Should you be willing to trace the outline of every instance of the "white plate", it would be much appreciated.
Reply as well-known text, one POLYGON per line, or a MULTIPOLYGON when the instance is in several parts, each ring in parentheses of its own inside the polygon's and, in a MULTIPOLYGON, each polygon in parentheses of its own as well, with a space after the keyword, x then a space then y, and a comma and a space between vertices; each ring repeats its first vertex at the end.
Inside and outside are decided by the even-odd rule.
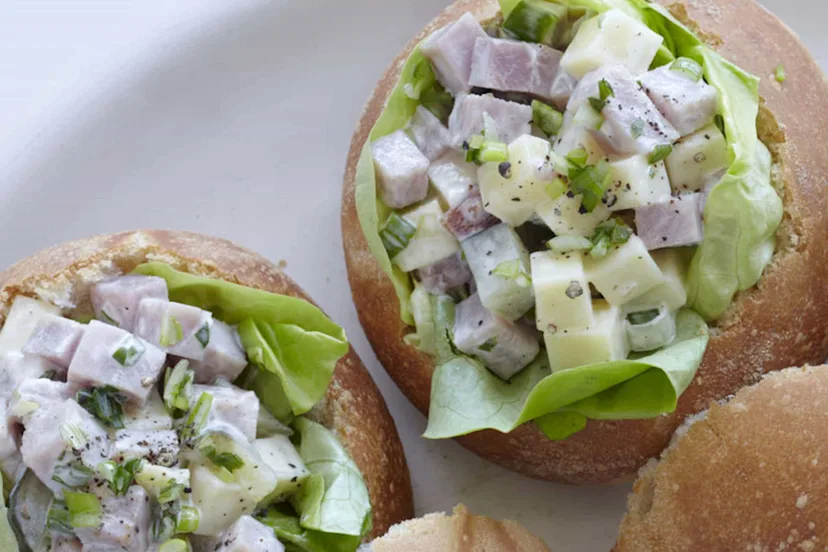
MULTIPOLYGON (((533 481, 492 466, 450 442, 429 442, 419 437, 426 423, 385 374, 362 333, 350 297, 340 243, 339 214, 341 177, 350 137, 362 107, 381 72, 410 36, 445 5, 444 1, 313 0, 272 2, 152 1, 117 2, 13 0, 0 6, 0 83, 0 226, 0 268, 49 244, 97 233, 143 227, 188 229, 224 236, 287 264, 287 272, 300 282, 345 329, 384 393, 404 441, 413 479, 418 513, 449 509, 461 500, 477 512, 520 520, 560 552, 606 550, 612 545, 629 486, 582 489, 533 481)), ((796 27, 825 63, 824 7, 819 0, 767 1, 796 27)))

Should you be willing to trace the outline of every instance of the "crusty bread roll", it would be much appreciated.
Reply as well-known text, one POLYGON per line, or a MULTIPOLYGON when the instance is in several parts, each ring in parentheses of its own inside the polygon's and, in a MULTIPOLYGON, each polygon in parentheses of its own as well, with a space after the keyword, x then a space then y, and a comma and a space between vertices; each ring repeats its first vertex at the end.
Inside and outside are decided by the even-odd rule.
POLYGON ((629 500, 628 513, 622 522, 616 552, 649 552, 767 550, 824 550, 828 541, 828 477, 824 466, 828 453, 828 365, 810 368, 794 368, 769 375, 760 383, 741 390, 726 403, 712 406, 708 412, 689 421, 660 459, 642 469, 629 500))
MULTIPOLYGON (((652 419, 629 421, 591 421, 585 430, 559 443, 547 440, 533 424, 526 424, 507 436, 493 431, 478 432, 458 439, 465 447, 507 468, 538 478, 580 484, 607 483, 628 478, 651 457, 660 453, 684 418, 754 382, 764 373, 794 365, 822 362, 828 355, 828 280, 823 273, 828 260, 828 163, 823 126, 828 117, 828 87, 819 66, 791 30, 752 0, 698 0, 670 5, 671 11, 728 59, 763 79, 759 89, 764 101, 758 120, 759 136, 774 154, 774 183, 784 202, 785 216, 777 234, 777 251, 758 286, 738 294, 726 315, 713 326, 708 349, 694 381, 682 396, 675 413, 652 419), (781 85, 770 76, 781 63, 787 72, 787 80, 781 85)), ((469 11, 484 22, 499 15, 497 0, 457 0, 406 46, 380 80, 353 135, 344 182, 342 221, 344 244, 353 297, 363 326, 381 362, 406 395, 424 414, 428 410, 433 359, 402 342, 409 329, 400 319, 399 304, 392 285, 369 250, 360 226, 355 205, 355 173, 360 152, 392 89, 410 52, 426 35, 469 11)))
POLYGON ((425 517, 404 522, 391 528, 387 534, 371 543, 367 550, 372 552, 546 552, 550 550, 542 540, 530 534, 523 526, 513 521, 499 521, 483 516, 471 515, 463 505, 458 505, 451 515, 440 513, 430 514, 425 517))
MULTIPOLYGON (((0 273, 0 326, 4 321, 13 299, 18 295, 39 297, 65 308, 65 314, 93 315, 89 297, 90 285, 105 278, 128 272, 145 261, 159 261, 191 274, 216 278, 250 287, 311 300, 301 288, 264 257, 222 239, 187 232, 165 231, 139 231, 99 236, 56 246, 29 257, 0 273)), ((356 353, 352 349, 337 365, 325 400, 309 414, 336 434, 360 469, 368 488, 373 509, 373 537, 385 533, 390 526, 413 516, 412 490, 402 446, 392 418, 379 391, 356 353)))

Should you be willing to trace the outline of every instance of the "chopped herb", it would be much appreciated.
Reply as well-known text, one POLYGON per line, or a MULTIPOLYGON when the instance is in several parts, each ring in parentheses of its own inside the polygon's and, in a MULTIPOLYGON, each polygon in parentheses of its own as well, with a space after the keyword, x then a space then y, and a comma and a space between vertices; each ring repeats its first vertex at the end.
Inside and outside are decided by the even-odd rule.
POLYGON ((47 515, 47 527, 50 531, 70 536, 74 536, 74 530, 70 523, 70 514, 65 502, 58 500, 53 500, 47 515))
POLYGON ((652 321, 658 317, 660 310, 657 308, 644 311, 635 312, 628 314, 627 319, 632 325, 641 325, 646 324, 652 321))
POLYGON ((582 207, 591 213, 600 203, 609 184, 610 180, 610 170, 609 165, 605 160, 601 160, 596 164, 583 167, 574 167, 569 170, 570 186, 573 192, 582 196, 582 207))
POLYGON ((77 393, 76 400, 81 406, 96 418, 107 426, 116 429, 124 429, 123 418, 124 411, 123 407, 126 402, 126 396, 119 392, 119 390, 111 386, 106 386, 82 390, 77 393))
POLYGON ((188 369, 190 363, 186 360, 181 360, 172 368, 167 368, 165 379, 163 398, 165 405, 170 413, 179 418, 181 413, 186 412, 189 408, 192 391, 192 386, 195 376, 193 371, 188 369))
POLYGON ((74 528, 91 528, 96 527, 101 523, 102 509, 98 497, 90 493, 67 491, 64 494, 65 503, 69 514, 69 525, 74 528))
POLYGON ((140 360, 146 349, 143 343, 137 338, 129 334, 124 340, 112 356, 118 363, 125 367, 132 367, 140 360))
POLYGON ((229 452, 218 452, 216 448, 215 444, 211 438, 206 437, 199 446, 199 452, 213 464, 217 467, 227 471, 231 474, 245 465, 244 461, 236 454, 229 452))
POLYGON ((631 134, 633 139, 636 139, 642 136, 645 126, 645 121, 639 118, 631 124, 631 134))
POLYGON ((477 348, 480 350, 486 352, 490 352, 497 346, 498 342, 497 337, 492 337, 477 348))
POLYGON ((129 488, 132 484, 136 475, 141 469, 143 465, 143 460, 139 458, 132 458, 121 464, 112 461, 102 462, 98 467, 98 472, 108 483, 110 488, 116 496, 125 496, 129 488))
POLYGON ((407 247, 417 230, 416 226, 400 215, 392 212, 386 221, 383 227, 380 231, 381 240, 391 259, 393 259, 402 251, 407 247))
POLYGON ((163 318, 161 328, 159 341, 162 347, 168 347, 179 343, 183 338, 183 330, 180 324, 175 317, 168 315, 163 318))
POLYGON ((59 431, 62 438, 71 445, 74 450, 80 450, 84 448, 88 442, 88 436, 78 425, 70 423, 63 423, 60 427, 59 431))
POLYGON ((210 327, 208 323, 206 323, 195 333, 195 337, 204 349, 207 347, 210 341, 211 335, 210 327))
POLYGON ((52 478, 52 480, 68 488, 78 488, 86 486, 94 475, 94 471, 88 467, 82 464, 80 460, 76 459, 66 464, 56 466, 52 478))
POLYGON ((606 79, 601 79, 598 84, 599 92, 599 97, 591 97, 587 99, 594 110, 599 113, 603 110, 607 103, 609 98, 615 96, 614 90, 610 84, 606 79))
POLYGON ((555 135, 559 132, 563 124, 563 114, 558 111, 551 106, 537 100, 533 100, 531 104, 533 112, 533 123, 547 135, 547 137, 555 135))
POLYGON ((585 149, 581 148, 576 149, 572 150, 566 155, 566 159, 570 164, 575 166, 581 168, 585 167, 588 160, 588 155, 585 149))
POLYGON ((784 83, 787 79, 786 71, 783 65, 779 64, 776 68, 774 72, 774 76, 775 80, 779 83, 784 83))
POLYGON ((603 257, 609 252, 610 248, 620 246, 627 242, 633 233, 631 228, 622 222, 615 219, 610 219, 598 225, 591 239, 593 245, 589 253, 591 257, 596 258, 603 257))
POLYGON ((193 439, 201 434, 207 422, 212 405, 213 397, 210 393, 204 392, 200 396, 194 408, 191 409, 188 417, 184 426, 181 430, 181 439, 183 443, 192 442, 193 439))
POLYGON ((649 164, 655 164, 665 159, 672 153, 673 149, 672 145, 666 144, 657 145, 649 155, 648 160, 649 164))
POLYGON ((532 281, 530 276, 523 268, 519 259, 513 259, 515 260, 504 261, 498 264, 496 268, 492 272, 492 274, 508 280, 515 280, 520 287, 528 287, 532 281))
POLYGON ((185 485, 179 482, 174 479, 170 479, 162 489, 158 497, 158 502, 161 504, 165 504, 173 502, 179 499, 184 491, 185 485))
POLYGON ((479 165, 492 162, 497 163, 502 163, 508 161, 508 146, 503 142, 486 138, 485 133, 474 136, 463 145, 466 150, 465 161, 479 165))
POLYGON ((561 177, 557 177, 545 185, 545 191, 547 195, 550 199, 556 199, 562 195, 566 191, 567 185, 565 181, 561 177))

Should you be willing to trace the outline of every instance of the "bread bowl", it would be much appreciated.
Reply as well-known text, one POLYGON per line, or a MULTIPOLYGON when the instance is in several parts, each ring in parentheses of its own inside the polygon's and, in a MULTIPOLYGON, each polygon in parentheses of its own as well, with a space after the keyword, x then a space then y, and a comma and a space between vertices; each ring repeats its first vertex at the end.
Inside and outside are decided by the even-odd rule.
POLYGON ((824 398, 828 377, 828 365, 815 367, 793 368, 767 375, 760 383, 743 389, 727 400, 688 420, 662 455, 642 469, 630 495, 627 514, 622 522, 615 550, 619 552, 628 551, 738 550, 819 549, 827 536, 828 507, 823 502, 828 482, 820 465, 828 447, 825 418, 824 398))
POLYGON ((482 516, 470 514, 465 506, 458 504, 450 515, 439 513, 431 514, 393 526, 388 533, 365 546, 363 552, 395 552, 404 550, 408 552, 495 552, 507 550, 514 552, 546 552, 550 550, 543 541, 529 533, 524 527, 513 521, 501 521, 482 516))
MULTIPOLYGON (((668 13, 694 31, 704 43, 741 68, 760 78, 756 134, 772 155, 771 183, 781 202, 773 252, 756 285, 747 286, 715 308, 698 301, 692 305, 705 313, 710 334, 703 355, 664 403, 648 412, 625 412, 622 417, 593 410, 589 413, 553 411, 552 427, 543 428, 556 440, 550 440, 533 423, 517 424, 549 410, 540 407, 531 413, 510 413, 507 420, 454 420, 449 424, 436 424, 432 396, 441 391, 431 384, 436 361, 412 345, 413 321, 407 300, 411 282, 390 259, 377 235, 390 210, 376 197, 377 183, 367 145, 407 124, 401 75, 412 80, 415 67, 406 63, 419 44, 432 33, 470 13, 480 22, 503 22, 498 2, 476 0, 454 2, 407 45, 380 80, 353 135, 344 181, 342 217, 343 239, 353 296, 363 326, 383 365, 412 402, 431 417, 427 437, 456 437, 464 446, 507 468, 538 478, 579 484, 606 483, 629 478, 647 459, 662 450, 681 421, 687 416, 757 380, 765 372, 824 359, 828 351, 826 283, 820 274, 828 249, 828 224, 824 148, 812 139, 828 111, 825 77, 797 37, 782 23, 754 1, 667 3, 668 13), (383 118, 389 104, 393 113, 383 118), (493 426, 498 431, 478 429, 493 426)), ((525 375, 518 385, 508 387, 506 404, 520 404, 537 380, 525 375)), ((455 384, 468 383, 465 393, 490 376, 479 369, 452 372, 455 384)), ((450 393, 440 395, 439 414, 443 418, 452 407, 450 393)), ((709 283, 715 295, 725 289, 709 283)), ((500 410, 490 409, 490 418, 500 416, 500 410)), ((410 200, 400 195, 389 202, 410 200)))
MULTIPOLYGON (((284 483, 291 486, 292 498, 302 497, 297 481, 313 487, 314 467, 310 466, 301 473, 295 464, 288 463, 292 478, 280 473, 260 446, 260 433, 264 432, 284 450, 289 449, 286 435, 292 432, 272 416, 266 416, 265 411, 281 411, 276 415, 283 416, 285 406, 290 419, 295 417, 294 430, 311 444, 327 443, 327 454, 339 455, 341 466, 351 466, 351 472, 333 475, 352 484, 354 516, 361 511, 359 520, 342 517, 339 533, 327 545, 342 550, 356 550, 360 540, 383 534, 392 524, 411 517, 413 512, 410 482, 403 451, 392 419, 379 392, 358 357, 348 345, 343 332, 316 307, 302 289, 265 258, 225 240, 188 232, 149 230, 98 236, 56 246, 25 259, 0 273, 0 327, 14 323, 2 338, 5 357, 17 355, 56 367, 70 383, 46 382, 58 386, 65 386, 84 408, 65 398, 31 403, 20 387, 10 399, 27 407, 15 412, 24 425, 36 419, 54 404, 69 404, 87 424, 117 426, 148 423, 152 415, 134 414, 148 412, 153 401, 158 402, 164 418, 170 421, 182 440, 193 412, 202 412, 198 404, 206 394, 220 399, 226 391, 239 396, 235 406, 226 400, 220 410, 207 409, 209 416, 202 425, 204 432, 192 431, 193 447, 181 440, 181 460, 162 461, 163 454, 145 457, 130 492, 155 476, 141 477, 151 463, 153 469, 185 465, 204 472, 203 494, 227 485, 241 485, 242 471, 235 477, 233 470, 244 470, 245 462, 234 466, 232 458, 261 458, 276 473, 277 491, 284 483), (89 409, 74 387, 88 388, 81 380, 97 376, 81 374, 84 362, 73 362, 80 357, 88 361, 85 343, 89 338, 94 325, 106 331, 127 333, 122 326, 140 334, 141 339, 131 338, 139 350, 170 352, 170 359, 189 358, 191 371, 189 381, 176 375, 188 367, 185 362, 168 363, 163 398, 152 387, 160 373, 141 378, 137 394, 121 380, 111 383, 126 395, 119 423, 107 423, 99 411, 89 409), (36 317, 42 318, 42 309, 81 321, 93 319, 87 327, 57 315, 49 319, 81 330, 83 338, 64 361, 47 352, 45 347, 33 352, 30 345, 38 340, 21 334, 40 331, 42 322, 25 324, 25 313, 39 313, 36 317), (185 310, 200 311, 173 301, 165 309, 179 308, 174 317, 166 310, 167 329, 154 337, 142 329, 149 317, 148 304, 163 301, 141 286, 146 281, 159 285, 172 300, 204 306, 198 320, 211 320, 191 336, 185 310), (228 367, 208 356, 210 347, 217 352, 223 345, 217 338, 224 330, 219 326, 225 326, 242 337, 235 343, 244 365, 250 357, 252 361, 239 378, 238 365, 232 376, 215 367, 228 367), (130 301, 113 294, 112 285, 127 280, 121 277, 134 272, 139 284, 131 284, 139 309, 130 313, 130 301), (251 346, 239 314, 242 310, 246 319, 254 322, 263 336, 258 346, 251 346), (268 355, 276 355, 284 374, 277 380, 266 374, 274 364, 268 355), (260 417, 252 420, 252 429, 242 415, 232 418, 234 412, 249 412, 252 402, 260 417), (199 360, 186 350, 193 336, 204 351, 199 360), (178 408, 191 413, 173 422, 168 413, 178 408), (206 390, 197 397, 195 390, 168 396, 168 388, 183 389, 206 390), (27 341, 24 354, 15 350, 15 342, 27 341), (228 378, 255 393, 247 392, 227 383, 228 378), (203 454, 209 463, 184 455, 203 454), (212 440, 207 449, 202 437, 206 432, 212 440), (272 391, 280 386, 290 391, 274 395, 272 391), (222 448, 225 437, 234 443, 227 449, 222 448), (275 315, 280 323, 262 322, 275 315), (241 324, 238 331, 225 324, 241 324), (171 326, 174 337, 165 341, 171 326), (110 325, 94 321, 96 315, 110 325), (172 381, 183 381, 182 387, 174 386, 172 381), (183 405, 175 401, 188 395, 183 405), (354 531, 354 521, 364 524, 354 531), (290 341, 301 336, 298 346, 290 341), (311 352, 302 341, 315 347, 311 352), (268 406, 259 408, 260 400, 268 406)), ((308 537, 303 514, 301 527, 295 518, 267 509, 267 515, 248 500, 243 509, 235 514, 254 514, 277 527, 277 535, 285 542, 308 537)), ((235 499, 199 499, 195 471, 190 484, 193 505, 201 512, 199 527, 203 528, 212 509, 231 508, 235 499)), ((149 355, 116 355, 126 346, 120 346, 112 357, 125 369, 132 366, 138 367, 149 355)), ((30 446, 18 460, 43 470, 43 464, 32 460, 40 447, 30 446)), ((45 422, 37 436, 23 433, 23 449, 42 433, 45 440, 55 429, 45 422)), ((310 527, 330 526, 330 512, 311 523, 310 527)), ((215 536, 196 529, 193 545, 215 536)), ((12 453, 17 453, 14 435, 4 431, 5 444, 10 438, 12 453)), ((111 444, 113 454, 121 438, 116 431, 111 444)), ((7 478, 14 476, 7 457, 4 463, 7 478)), ((323 508, 328 487, 324 487, 318 507, 323 508)), ((76 550, 77 541, 66 541, 67 550, 76 550)), ((19 379, 23 375, 4 372, 4 378, 19 379)), ((279 505, 288 493, 283 489, 275 503, 279 505)), ((259 493, 265 487, 262 483, 250 486, 259 493)), ((305 449, 300 442, 298 454, 305 460, 305 449)), ((4 379, 3 391, 11 393, 9 382, 4 379)), ((318 529, 317 533, 330 538, 329 530, 318 529)), ((218 518, 222 531, 230 523, 218 518)), ((128 461, 124 453, 113 462, 128 461)), ((245 518, 245 523, 255 526, 259 522, 245 518)), ((91 481, 97 482, 103 475, 99 471, 91 481)), ((44 481, 51 489, 57 479, 44 481)), ((246 530, 243 523, 237 530, 241 535, 246 530)), ((169 447, 179 450, 178 440, 169 447)), ((304 506, 295 505, 297 511, 304 512, 304 506)), ((105 525, 91 531, 103 532, 105 525)), ((100 536, 86 534, 92 541, 100 536)), ((104 480, 99 487, 107 488, 104 480)))

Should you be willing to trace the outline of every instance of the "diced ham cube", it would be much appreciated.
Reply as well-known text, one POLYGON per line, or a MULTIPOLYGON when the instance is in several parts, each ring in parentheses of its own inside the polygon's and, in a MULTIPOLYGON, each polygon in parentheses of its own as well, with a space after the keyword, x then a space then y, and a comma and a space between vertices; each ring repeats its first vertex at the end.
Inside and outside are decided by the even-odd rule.
POLYGON ((57 315, 46 315, 39 322, 22 352, 41 356, 61 367, 65 370, 69 366, 85 330, 85 326, 75 321, 57 315))
POLYGON ((441 84, 454 95, 467 92, 471 89, 469 82, 473 52, 476 40, 487 36, 477 19, 471 13, 466 13, 453 23, 432 33, 421 45, 420 50, 432 63, 437 77, 441 84))
POLYGON ((220 378, 232 382, 240 375, 247 365, 247 356, 241 345, 238 333, 234 328, 218 320, 214 319, 210 328, 209 339, 202 362, 195 361, 190 364, 190 368, 194 370, 196 382, 211 384, 220 378))
POLYGON ((428 184, 427 171, 429 167, 429 160, 417 147, 404 131, 400 130, 376 140, 371 146, 374 163, 378 178, 382 201, 391 208, 399 209, 417 203, 425 198, 428 190, 428 184))
POLYGON ((417 275, 420 281, 428 292, 435 295, 443 294, 466 284, 471 281, 472 275, 468 265, 459 252, 433 264, 418 270, 417 275))
POLYGON ((145 490, 141 486, 133 485, 128 490, 124 497, 116 497, 112 492, 103 492, 104 496, 101 501, 103 514, 101 524, 94 528, 84 528, 76 530, 77 537, 82 541, 84 552, 146 552, 151 544, 150 522, 151 518, 151 503, 145 490))
POLYGON ((713 119, 717 111, 718 93, 716 88, 708 84, 702 79, 695 81, 689 78, 682 73, 671 69, 671 65, 666 65, 640 75, 639 80, 645 92, 663 115, 683 137, 700 129, 713 119))
POLYGON ((55 534, 52 537, 50 552, 82 552, 82 544, 77 538, 61 536, 55 534))
POLYGON ((130 403, 137 406, 143 406, 163 369, 166 356, 162 350, 116 327, 92 320, 86 330, 68 371, 68 382, 72 388, 113 386, 128 397, 130 403))
POLYGON ((20 448, 24 462, 38 477, 44 484, 58 496, 62 496, 64 486, 56 479, 63 479, 67 471, 77 463, 94 470, 101 462, 109 458, 109 441, 106 429, 89 413, 73 400, 69 400, 51 403, 37 410, 27 421, 20 448))
POLYGON ((477 182, 477 167, 473 163, 465 162, 465 155, 453 150, 447 153, 432 163, 428 171, 428 176, 441 198, 449 208, 456 206, 465 199, 476 186, 477 182))
POLYGON ((211 312, 188 305, 157 299, 145 299, 140 304, 135 326, 135 335, 175 356, 199 361, 203 360, 210 336, 210 328, 213 322, 211 312))
POLYGON ((9 480, 16 481, 18 472, 23 464, 22 457, 18 449, 18 445, 17 441, 19 437, 18 432, 13 426, 7 422, 6 416, 1 414, 6 412, 7 408, 7 403, 5 399, 0 398, 0 470, 9 480))
POLYGON ((409 128, 415 143, 418 148, 430 161, 434 161, 449 149, 451 144, 451 137, 448 129, 434 114, 424 107, 420 105, 416 109, 414 114, 409 124, 409 128))
POLYGON ((528 327, 514 323, 496 316, 482 305, 479 295, 475 293, 457 305, 454 329, 454 341, 457 348, 467 354, 481 359, 487 367, 499 377, 507 381, 529 364, 539 353, 539 345, 535 330, 528 327))
POLYGON ((7 413, 7 417, 10 424, 14 425, 27 423, 28 419, 38 410, 54 403, 59 403, 71 397, 71 390, 66 383, 43 378, 28 379, 20 383, 13 394, 7 413))
POLYGON ((501 222, 500 220, 486 211, 479 188, 475 186, 472 192, 461 202, 447 211, 443 218, 443 224, 460 242, 501 222))
POLYGON ((10 401, 14 390, 24 381, 39 378, 51 372, 58 373, 65 370, 40 356, 16 352, 0 353, 0 398, 10 401))
POLYGON ((100 320, 117 326, 132 333, 140 302, 146 298, 154 298, 168 300, 168 288, 165 280, 159 277, 138 275, 129 275, 98 283, 91 288, 90 297, 96 316, 100 320))
POLYGON ((672 198, 667 202, 643 206, 635 210, 635 221, 638 234, 649 250, 664 248, 696 245, 703 240, 703 225, 701 212, 702 194, 697 192, 689 194, 683 194, 672 198))
POLYGON ((111 450, 111 457, 114 462, 122 463, 133 458, 139 458, 147 461, 152 464, 167 467, 177 466, 180 449, 177 433, 173 430, 151 431, 125 430, 116 431, 111 450))
POLYGON ((551 90, 548 96, 549 99, 558 110, 564 111, 578 82, 572 75, 560 68, 552 82, 551 90))
POLYGON ((559 68, 562 52, 543 45, 513 40, 481 37, 475 43, 470 82, 471 86, 501 91, 527 93, 548 101, 559 68))
POLYGON ((204 392, 213 396, 212 406, 206 427, 206 432, 217 432, 243 436, 247 441, 252 442, 256 437, 256 430, 260 405, 259 399, 253 391, 246 391, 228 384, 217 386, 193 385, 192 402, 193 407, 204 392))
POLYGON ((491 95, 465 95, 457 99, 449 119, 449 127, 454 145, 458 147, 471 137, 482 132, 484 128, 484 113, 488 114, 495 123, 499 140, 508 144, 520 136, 531 133, 531 123, 533 115, 531 106, 496 98, 491 95))
POLYGON ((220 536, 215 552, 284 552, 285 548, 276 538, 273 529, 259 522, 251 516, 243 515, 235 523, 220 536))

